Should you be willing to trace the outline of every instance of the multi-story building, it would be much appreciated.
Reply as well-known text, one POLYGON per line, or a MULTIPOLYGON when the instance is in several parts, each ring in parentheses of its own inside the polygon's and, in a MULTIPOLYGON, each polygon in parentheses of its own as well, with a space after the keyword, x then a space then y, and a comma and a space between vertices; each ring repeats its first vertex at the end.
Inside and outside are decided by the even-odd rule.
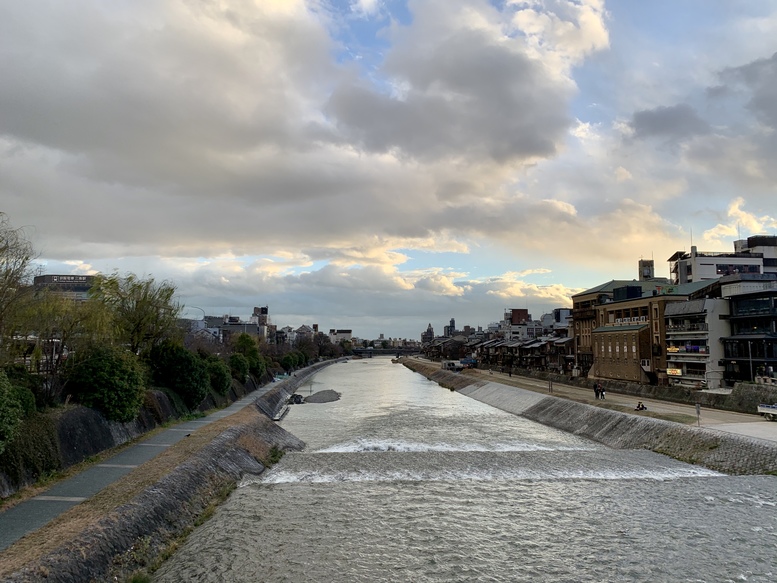
POLYGON ((696 247, 692 245, 690 253, 679 251, 675 253, 669 258, 672 283, 676 285, 707 280, 714 280, 727 275, 738 274, 759 274, 763 272, 764 263, 763 254, 752 251, 728 253, 722 252, 698 252, 696 247))
POLYGON ((706 283, 689 284, 682 286, 661 287, 660 294, 658 289, 644 291, 639 284, 645 282, 633 282, 628 285, 613 289, 613 301, 603 303, 595 307, 595 326, 591 331, 593 364, 588 376, 654 384, 667 383, 666 336, 665 309, 668 304, 686 300, 689 294, 706 285, 706 283))
MULTIPOLYGON (((572 314, 573 337, 575 346, 574 350, 577 360, 576 365, 579 369, 582 376, 587 375, 594 362, 592 331, 600 325, 597 318, 597 307, 612 302, 616 299, 627 299, 629 293, 633 297, 640 297, 644 294, 669 288, 669 281, 662 278, 642 281, 626 280, 613 280, 572 296, 573 303, 572 314), (618 298, 615 298, 615 289, 619 289, 618 298)), ((644 314, 636 314, 637 317, 644 314)))
POLYGON ((83 301, 88 299, 88 293, 94 282, 94 276, 88 275, 41 275, 34 277, 33 283, 36 290, 46 290, 58 296, 63 297, 77 301, 83 301))
POLYGON ((348 329, 329 329, 329 339, 332 344, 338 344, 342 341, 346 341, 350 342, 352 339, 352 330, 348 329))
POLYGON ((746 238, 746 240, 739 240, 734 242, 734 249, 736 253, 761 255, 763 259, 763 273, 777 273, 777 236, 773 235, 757 235, 746 238))
POLYGON ((666 330, 667 374, 670 381, 698 388, 706 387, 712 389, 720 388, 723 384, 725 368, 721 360, 724 356, 721 338, 729 335, 730 331, 728 316, 729 312, 729 301, 721 298, 699 298, 681 302, 673 302, 665 307, 666 330))
POLYGON ((728 387, 739 381, 752 381, 759 377, 770 382, 775 382, 774 378, 777 367, 777 278, 772 274, 766 274, 757 278, 742 276, 739 281, 723 282, 721 294, 730 300, 730 335, 722 338, 724 353, 722 363, 725 368, 724 380, 728 387), (759 286, 761 290, 752 290, 759 286))

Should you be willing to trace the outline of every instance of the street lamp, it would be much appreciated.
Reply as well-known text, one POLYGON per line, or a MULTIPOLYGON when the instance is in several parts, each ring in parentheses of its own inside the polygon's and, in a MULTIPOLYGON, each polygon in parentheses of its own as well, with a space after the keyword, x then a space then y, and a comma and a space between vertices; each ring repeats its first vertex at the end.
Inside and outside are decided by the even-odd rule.
POLYGON ((206 314, 205 310, 197 306, 186 306, 188 307, 200 310, 203 314, 203 320, 207 319, 206 318, 206 314))

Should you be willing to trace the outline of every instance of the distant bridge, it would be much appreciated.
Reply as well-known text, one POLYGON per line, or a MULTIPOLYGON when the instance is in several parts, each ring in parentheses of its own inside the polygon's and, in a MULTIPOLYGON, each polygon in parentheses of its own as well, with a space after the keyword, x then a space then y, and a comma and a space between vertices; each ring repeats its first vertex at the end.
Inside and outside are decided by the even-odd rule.
POLYGON ((369 357, 373 355, 384 356, 403 356, 420 353, 420 348, 353 348, 352 351, 354 355, 365 357, 369 357))

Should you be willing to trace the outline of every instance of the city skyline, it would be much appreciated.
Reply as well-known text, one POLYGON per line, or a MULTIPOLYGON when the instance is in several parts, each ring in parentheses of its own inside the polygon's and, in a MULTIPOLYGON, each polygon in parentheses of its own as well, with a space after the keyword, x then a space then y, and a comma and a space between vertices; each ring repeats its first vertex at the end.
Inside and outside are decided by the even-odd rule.
POLYGON ((569 296, 612 279, 638 279, 638 259, 655 259, 655 276, 668 277, 668 258, 677 250, 733 252, 733 240, 777 232, 774 201, 777 112, 777 1, 699 0, 639 2, 591 0, 275 0, 190 3, 180 0, 103 3, 81 0, 60 5, 33 1, 0 6, 0 209, 34 244, 44 274, 134 273, 176 283, 187 317, 228 314, 248 317, 255 306, 269 306, 273 323, 351 329, 361 338, 418 338, 429 323, 440 331, 449 320, 484 329, 511 308, 527 308, 534 317, 570 305, 569 296))

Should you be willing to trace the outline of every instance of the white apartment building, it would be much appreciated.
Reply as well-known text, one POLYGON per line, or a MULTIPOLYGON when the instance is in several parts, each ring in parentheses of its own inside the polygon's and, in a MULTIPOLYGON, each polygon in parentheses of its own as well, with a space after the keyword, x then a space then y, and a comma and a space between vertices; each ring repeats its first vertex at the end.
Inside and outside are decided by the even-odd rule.
POLYGON ((748 251, 739 253, 711 252, 699 252, 696 247, 692 245, 690 254, 680 250, 669 258, 672 281, 674 285, 717 279, 727 275, 742 274, 762 274, 764 267, 764 260, 762 254, 748 251))

